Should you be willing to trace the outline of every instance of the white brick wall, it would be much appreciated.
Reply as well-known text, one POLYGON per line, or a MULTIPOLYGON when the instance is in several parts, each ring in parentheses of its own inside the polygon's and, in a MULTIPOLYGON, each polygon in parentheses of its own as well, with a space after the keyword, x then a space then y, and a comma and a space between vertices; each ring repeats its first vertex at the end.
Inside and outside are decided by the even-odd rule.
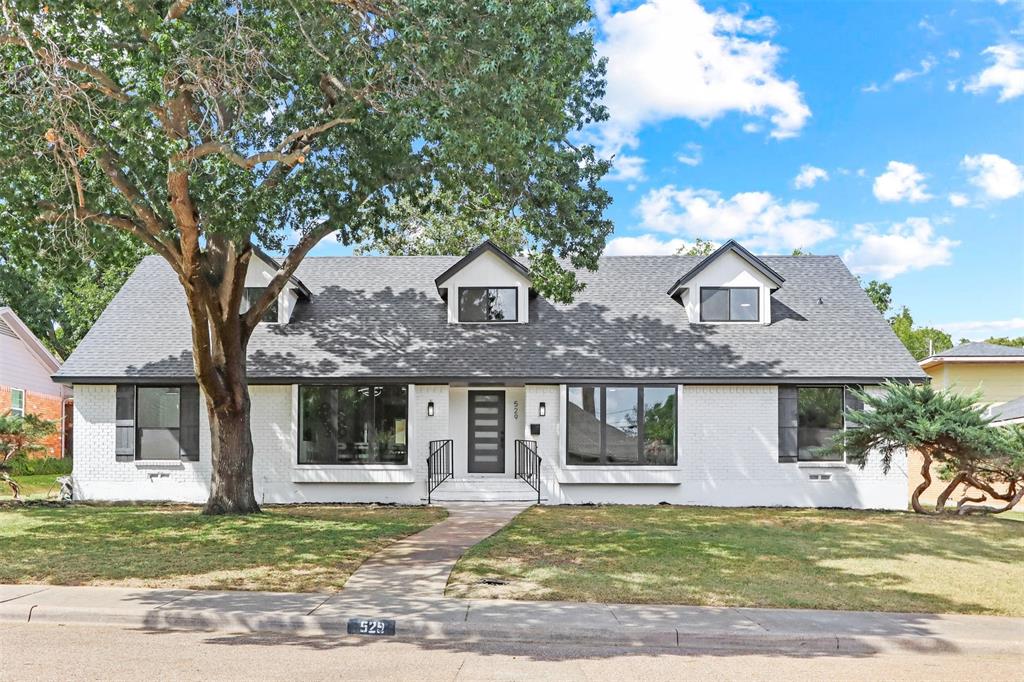
MULTIPOLYGON (((681 389, 678 467, 643 472, 620 467, 603 476, 604 484, 558 483, 566 479, 561 416, 566 390, 557 384, 525 386, 525 437, 536 441, 543 461, 542 478, 549 503, 669 503, 732 506, 816 506, 906 509, 907 500, 906 464, 901 457, 887 476, 883 474, 877 457, 863 470, 858 467, 813 468, 778 462, 777 388, 773 386, 686 386, 681 389), (529 435, 529 424, 540 424, 540 435, 529 435), (539 417, 539 402, 546 404, 546 417, 539 417), (811 480, 811 476, 830 475, 830 480, 811 480)), ((425 495, 427 445, 431 440, 464 438, 464 428, 451 433, 449 387, 444 385, 410 386, 409 466, 297 466, 297 386, 251 386, 256 498, 263 503, 308 502, 373 502, 420 503, 425 495), (434 401, 434 417, 427 417, 427 402, 434 401)), ((153 466, 133 461, 117 463, 114 453, 114 386, 75 385, 76 454, 74 468, 76 495, 81 499, 206 501, 210 475, 210 442, 205 406, 201 408, 200 460, 153 466)))

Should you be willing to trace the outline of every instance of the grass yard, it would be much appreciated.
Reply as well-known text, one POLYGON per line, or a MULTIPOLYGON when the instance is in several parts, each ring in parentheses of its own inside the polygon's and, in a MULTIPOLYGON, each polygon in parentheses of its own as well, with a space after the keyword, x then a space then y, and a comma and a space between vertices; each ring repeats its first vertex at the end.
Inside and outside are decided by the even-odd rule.
POLYGON ((716 509, 709 508, 612 506, 608 507, 533 507, 496 535, 471 549, 457 564, 447 592, 456 596, 607 602, 960 613, 1024 616, 1024 516, 993 518, 929 518, 908 513, 823 510, 716 509), (484 577, 510 581, 501 587, 479 583, 484 577))
MULTIPOLYGON (((41 474, 37 475, 13 476, 14 480, 21 486, 21 499, 46 499, 48 494, 55 500, 60 486, 53 484, 60 474, 41 474)), ((8 484, 0 481, 0 500, 13 500, 13 495, 8 484)))
POLYGON ((325 506, 271 507, 252 517, 206 517, 197 508, 178 505, 156 506, 119 506, 21 507, 10 505, 0 508, 0 583, 34 583, 310 592, 341 589, 349 575, 369 556, 395 540, 427 528, 445 517, 443 509, 421 507, 325 506))

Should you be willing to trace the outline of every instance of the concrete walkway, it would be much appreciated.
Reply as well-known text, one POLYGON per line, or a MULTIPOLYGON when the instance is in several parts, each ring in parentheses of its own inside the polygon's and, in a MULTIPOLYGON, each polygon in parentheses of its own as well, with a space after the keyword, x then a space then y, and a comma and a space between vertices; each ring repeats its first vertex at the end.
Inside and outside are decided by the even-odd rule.
POLYGON ((447 520, 386 548, 357 570, 338 594, 308 594, 146 589, 139 588, 0 585, 0 622, 89 623, 132 627, 345 636, 349 619, 392 619, 398 638, 420 640, 555 642, 595 645, 665 647, 693 650, 796 651, 877 653, 903 651, 944 653, 973 652, 1024 656, 1024 619, 974 616, 829 611, 453 599, 443 596, 448 576, 457 559, 468 548, 501 528, 526 506, 453 504, 447 520))

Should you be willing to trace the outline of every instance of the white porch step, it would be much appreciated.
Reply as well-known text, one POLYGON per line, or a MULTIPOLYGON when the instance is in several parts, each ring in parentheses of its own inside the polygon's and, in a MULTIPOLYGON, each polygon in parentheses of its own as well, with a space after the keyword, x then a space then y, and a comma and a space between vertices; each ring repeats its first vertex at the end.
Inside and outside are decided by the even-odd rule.
POLYGON ((537 492, 521 479, 491 477, 493 478, 470 478, 450 479, 442 483, 431 495, 431 501, 435 503, 448 502, 537 502, 537 492))

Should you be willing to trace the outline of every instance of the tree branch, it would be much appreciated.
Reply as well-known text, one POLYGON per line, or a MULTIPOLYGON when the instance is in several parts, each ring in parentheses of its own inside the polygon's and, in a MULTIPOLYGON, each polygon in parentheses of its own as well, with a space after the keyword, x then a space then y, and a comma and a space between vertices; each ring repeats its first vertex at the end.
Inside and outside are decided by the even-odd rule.
MULTIPOLYGON (((68 58, 56 58, 43 48, 34 48, 24 39, 16 36, 6 35, 0 35, 0 45, 11 45, 20 46, 31 51, 45 63, 61 66, 91 76, 96 82, 94 86, 104 94, 119 102, 124 103, 129 101, 130 97, 122 91, 119 85, 110 77, 101 70, 90 65, 68 58)), ((83 90, 93 89, 93 84, 75 84, 83 90)))

